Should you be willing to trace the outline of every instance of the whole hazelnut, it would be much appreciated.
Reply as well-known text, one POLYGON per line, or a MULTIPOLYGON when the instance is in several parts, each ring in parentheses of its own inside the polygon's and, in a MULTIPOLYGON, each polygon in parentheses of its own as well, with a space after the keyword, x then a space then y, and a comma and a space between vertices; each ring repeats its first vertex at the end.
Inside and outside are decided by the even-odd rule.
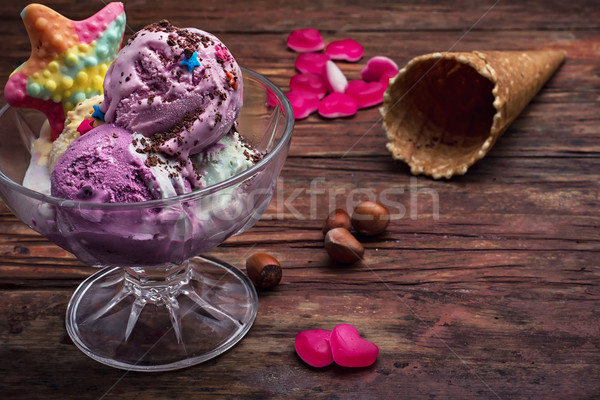
POLYGON ((323 225, 322 231, 324 235, 331 229, 341 227, 350 230, 351 228, 351 220, 349 214, 345 210, 341 209, 337 209, 332 212, 328 216, 323 225))
POLYGON ((249 278, 257 288, 264 289, 272 288, 278 284, 282 277, 282 270, 280 264, 276 258, 266 253, 255 253, 246 259, 246 271, 249 278))
POLYGON ((359 234, 367 236, 372 236, 380 234, 384 232, 389 224, 390 220, 390 213, 386 207, 376 202, 370 201, 362 201, 354 210, 351 221, 353 227, 359 234))
POLYGON ((363 257, 364 251, 364 247, 347 229, 339 227, 329 230, 326 235, 324 241, 324 246, 330 258, 341 263, 354 263, 358 261, 363 257))

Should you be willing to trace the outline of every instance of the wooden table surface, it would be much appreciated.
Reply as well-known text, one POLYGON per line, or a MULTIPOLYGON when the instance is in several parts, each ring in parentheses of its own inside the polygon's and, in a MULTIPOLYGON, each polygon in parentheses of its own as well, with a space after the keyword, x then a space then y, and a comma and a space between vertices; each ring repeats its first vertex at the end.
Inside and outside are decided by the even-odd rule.
MULTIPOLYGON (((449 181, 410 176, 408 167, 390 159, 377 108, 366 109, 349 119, 326 120, 315 116, 297 122, 290 153, 280 178, 277 194, 260 222, 250 230, 227 241, 210 253, 243 268, 247 255, 258 250, 273 253, 284 265, 283 283, 274 290, 259 293, 259 314, 249 334, 230 351, 204 364, 169 373, 135 373, 109 368, 86 357, 68 338, 64 325, 67 302, 78 284, 94 270, 20 223, 4 206, 0 206, 0 399, 29 399, 298 398, 406 398, 579 399, 600 398, 600 68, 600 7, 595 0, 555 1, 343 1, 303 2, 264 0, 197 1, 126 1, 127 35, 163 17, 180 26, 194 26, 217 34, 229 47, 240 63, 265 75, 285 90, 294 71, 295 53, 286 49, 286 36, 294 29, 313 27, 320 29, 326 42, 351 37, 364 45, 365 57, 357 64, 339 63, 348 77, 355 80, 368 57, 386 54, 402 65, 416 55, 437 51, 536 49, 546 47, 566 49, 566 61, 485 158, 462 176, 449 181), (356 199, 391 194, 395 217, 385 235, 367 241, 364 262, 345 268, 330 262, 323 248, 321 225, 330 208, 351 206, 356 199), (322 369, 309 368, 294 354, 293 341, 298 330, 331 328, 340 323, 350 323, 381 349, 377 362, 369 368, 347 369, 335 365, 322 369)), ((3 87, 9 73, 29 56, 29 43, 19 15, 26 2, 5 0, 0 5, 0 83, 3 87)), ((46 3, 72 19, 83 19, 102 7, 102 1, 55 0, 46 3)))

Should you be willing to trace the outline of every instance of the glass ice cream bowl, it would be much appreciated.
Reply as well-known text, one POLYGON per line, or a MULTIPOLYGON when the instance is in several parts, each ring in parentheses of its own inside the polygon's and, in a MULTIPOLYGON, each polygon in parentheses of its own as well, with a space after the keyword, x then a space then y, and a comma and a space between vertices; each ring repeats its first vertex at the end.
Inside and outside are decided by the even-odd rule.
POLYGON ((256 72, 244 69, 244 103, 238 122, 238 130, 252 146, 266 155, 255 165, 227 180, 194 192, 166 199, 134 203, 88 203, 55 198, 31 190, 21 185, 31 158, 31 143, 38 136, 45 117, 37 111, 4 107, 0 112, 0 192, 5 203, 18 218, 48 239, 72 253, 85 264, 102 268, 77 288, 67 307, 66 326, 70 337, 85 354, 102 363, 121 369, 143 371, 162 371, 179 369, 206 361, 223 353, 244 337, 254 322, 258 307, 257 292, 247 276, 236 267, 216 258, 200 255, 217 246, 229 237, 251 227, 261 216, 270 202, 289 149, 294 123, 293 113, 288 100, 278 87, 256 72))

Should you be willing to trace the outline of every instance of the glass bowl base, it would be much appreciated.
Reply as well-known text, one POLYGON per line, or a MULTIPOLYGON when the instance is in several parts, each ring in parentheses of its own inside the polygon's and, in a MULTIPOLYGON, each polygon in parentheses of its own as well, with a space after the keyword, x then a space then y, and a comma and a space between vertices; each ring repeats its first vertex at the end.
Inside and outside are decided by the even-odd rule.
POLYGON ((203 256, 190 259, 183 264, 163 270, 111 267, 103 269, 86 279, 76 290, 68 305, 66 319, 67 330, 74 343, 86 354, 97 361, 116 368, 138 371, 162 371, 175 370, 204 362, 223 353, 243 338, 254 322, 258 307, 258 297, 255 289, 248 277, 237 268, 218 259, 203 256))

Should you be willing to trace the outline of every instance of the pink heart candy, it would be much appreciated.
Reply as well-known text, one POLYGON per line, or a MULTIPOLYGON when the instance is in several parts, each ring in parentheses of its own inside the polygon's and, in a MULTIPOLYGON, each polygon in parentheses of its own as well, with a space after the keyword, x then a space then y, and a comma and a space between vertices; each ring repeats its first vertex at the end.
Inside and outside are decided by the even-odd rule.
POLYGON ((357 113, 357 105, 356 100, 347 94, 341 93, 332 93, 322 99, 318 107, 318 111, 321 116, 325 118, 349 117, 357 113))
POLYGON ((351 62, 355 62, 361 59, 364 53, 363 47, 359 43, 352 39, 345 39, 332 42, 328 44, 325 50, 325 53, 335 60, 343 60, 351 62))
POLYGON ((373 343, 360 337, 358 330, 353 325, 347 324, 339 324, 332 330, 329 342, 331 349, 333 360, 338 364, 345 367, 366 367, 371 365, 375 362, 379 352, 379 348, 373 343))
POLYGON ((325 47, 323 39, 320 33, 317 29, 307 28, 308 29, 293 30, 287 39, 287 46, 294 51, 302 53, 309 52, 313 52, 321 50, 325 47))
POLYGON ((382 76, 378 81, 379 83, 383 84, 386 89, 389 85, 390 81, 390 79, 394 78, 397 74, 397 72, 385 72, 382 76))
POLYGON ((354 80, 349 82, 348 86, 345 93, 356 99, 358 109, 361 109, 377 105, 382 103, 384 93, 387 86, 382 83, 377 81, 371 82, 367 82, 360 80, 354 80))
POLYGON ((331 92, 344 93, 348 84, 348 81, 343 72, 339 68, 333 61, 329 60, 324 64, 322 72, 322 76, 328 91, 331 92))
POLYGON ((289 85, 291 91, 306 91, 314 93, 318 95, 319 99, 323 98, 327 94, 327 89, 325 84, 320 74, 308 73, 295 74, 290 80, 289 85))
POLYGON ((298 120, 308 117, 312 113, 318 110, 320 104, 318 95, 314 93, 306 91, 294 91, 286 93, 286 95, 290 101, 292 108, 294 112, 294 118, 298 120))
POLYGON ((375 56, 370 59, 365 66, 361 71, 361 78, 367 82, 376 81, 381 81, 381 79, 387 77, 387 80, 392 77, 396 75, 399 71, 397 64, 389 58, 384 56, 375 56))
POLYGON ((324 64, 331 58, 327 54, 321 53, 303 53, 298 55, 295 62, 295 66, 297 70, 303 73, 314 73, 321 74, 324 64))
POLYGON ((304 362, 314 367, 324 367, 333 363, 333 359, 329 343, 329 339, 331 332, 327 330, 316 329, 314 330, 308 330, 299 332, 296 336, 294 345, 297 353, 304 362))

